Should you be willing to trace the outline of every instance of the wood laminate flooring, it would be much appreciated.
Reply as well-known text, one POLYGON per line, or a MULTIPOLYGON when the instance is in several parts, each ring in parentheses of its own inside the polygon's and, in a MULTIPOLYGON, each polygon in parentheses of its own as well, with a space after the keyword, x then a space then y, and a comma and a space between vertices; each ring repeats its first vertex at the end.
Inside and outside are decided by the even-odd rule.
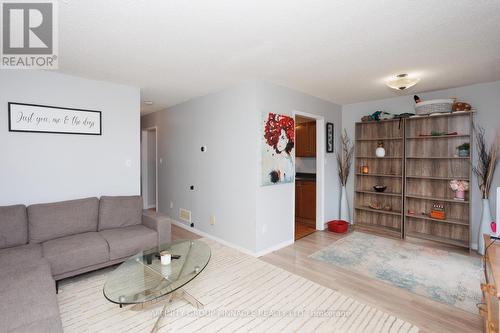
MULTIPOLYGON (((422 332, 482 332, 482 322, 480 316, 459 309, 398 288, 378 280, 372 279, 327 263, 315 260, 307 257, 313 253, 326 247, 347 234, 340 235, 324 231, 317 231, 298 240, 293 244, 284 248, 261 257, 260 259, 308 279, 326 287, 333 289, 387 312, 391 313, 419 327, 422 332)), ((176 226, 172 226, 172 239, 195 239, 200 237, 195 234, 176 226)), ((453 248, 428 243, 429 246, 455 251, 453 248)), ((420 244, 425 243, 415 239, 413 242, 420 244)), ((457 250, 457 252, 467 254, 467 252, 457 250)))
POLYGON ((297 240, 304 237, 316 232, 316 229, 302 223, 296 222, 295 225, 295 240, 297 240))

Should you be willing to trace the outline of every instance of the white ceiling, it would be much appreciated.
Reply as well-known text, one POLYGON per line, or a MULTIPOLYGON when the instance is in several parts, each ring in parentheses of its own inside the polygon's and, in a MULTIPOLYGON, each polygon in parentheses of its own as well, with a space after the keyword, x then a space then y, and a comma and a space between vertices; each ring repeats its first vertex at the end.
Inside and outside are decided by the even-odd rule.
POLYGON ((59 7, 60 72, 141 87, 142 99, 154 101, 154 106, 141 105, 144 112, 156 111, 192 98, 223 89, 246 80, 266 80, 341 104, 397 96, 398 92, 389 89, 382 83, 388 75, 404 72, 417 73, 423 79, 409 92, 426 91, 500 79, 500 1, 476 0, 391 0, 380 1, 288 0, 164 0, 160 1, 122 0, 62 0, 59 7))

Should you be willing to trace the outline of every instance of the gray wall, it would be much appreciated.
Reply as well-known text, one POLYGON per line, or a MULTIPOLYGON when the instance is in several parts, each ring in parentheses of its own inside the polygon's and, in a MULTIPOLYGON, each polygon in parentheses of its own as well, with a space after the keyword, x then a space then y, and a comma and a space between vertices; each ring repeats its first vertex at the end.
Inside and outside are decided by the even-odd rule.
POLYGON ((0 205, 23 203, 27 204, 79 198, 88 196, 140 194, 140 149, 139 144, 140 92, 137 88, 91 80, 45 71, 17 70, 3 70, 0 76, 0 205), (16 102, 98 110, 102 111, 102 136, 35 133, 17 133, 8 131, 7 102, 16 102))
MULTIPOLYGON (((142 128, 158 126, 158 156, 164 160, 159 169, 159 210, 178 220, 180 207, 191 210, 196 229, 241 247, 253 253, 257 253, 293 239, 294 203, 294 184, 260 187, 260 123, 263 112, 274 112, 291 115, 295 110, 323 116, 335 124, 336 135, 341 131, 341 106, 285 88, 261 82, 249 82, 224 91, 195 99, 162 111, 142 116, 142 128), (215 226, 208 223, 212 214, 216 219, 215 226), (207 153, 202 153, 199 147, 207 145, 207 153), (190 185, 196 186, 194 191, 189 190, 190 185)), ((337 217, 338 203, 338 184, 334 154, 326 154, 325 216, 327 220, 337 217)))
POLYGON ((258 119, 255 109, 255 84, 247 83, 221 92, 194 99, 165 110, 147 115, 142 117, 142 128, 158 126, 158 154, 162 161, 159 167, 159 211, 179 220, 179 208, 192 210, 192 219, 197 229, 251 251, 255 250, 255 209, 257 176, 256 163, 258 135, 256 131, 258 119), (215 216, 215 226, 209 223, 211 215, 215 216), (206 153, 201 152, 202 145, 207 147, 206 153), (195 185, 195 190, 190 192, 189 185, 195 185), (172 201, 174 208, 169 208, 172 201))
MULTIPOLYGON (((457 97, 459 100, 469 102, 477 111, 475 122, 485 128, 490 143, 500 131, 500 81, 495 82, 479 84, 456 88, 417 94, 424 100, 439 98, 457 97)), ((354 126, 355 122, 360 121, 361 117, 372 113, 378 110, 382 110, 393 113, 414 112, 413 93, 412 95, 346 105, 342 106, 342 125, 348 132, 351 138, 354 138, 354 126)), ((481 215, 481 200, 475 176, 471 185, 472 191, 472 243, 473 247, 477 246, 477 239, 478 225, 481 215)), ((493 216, 495 216, 496 210, 496 187, 500 186, 500 167, 496 172, 490 196, 490 202, 493 216)), ((354 187, 354 183, 352 175, 348 184, 349 203, 353 203, 354 187)))
MULTIPOLYGON (((295 208, 294 203, 294 183, 273 186, 257 187, 257 222, 256 251, 259 252, 280 244, 293 241, 295 208)), ((271 112, 292 115, 294 111, 298 111, 325 117, 325 122, 334 122, 335 132, 335 149, 338 149, 339 135, 341 127, 342 117, 341 106, 332 103, 294 90, 264 82, 257 82, 257 110, 260 118, 263 112, 271 112)), ((323 153, 325 165, 325 193, 324 222, 334 219, 338 217, 339 196, 339 184, 337 174, 337 168, 335 160, 335 154, 317 151, 318 156, 323 153)), ((318 131, 325 130, 318 127, 318 131)), ((255 130, 261 132, 260 128, 255 130)))

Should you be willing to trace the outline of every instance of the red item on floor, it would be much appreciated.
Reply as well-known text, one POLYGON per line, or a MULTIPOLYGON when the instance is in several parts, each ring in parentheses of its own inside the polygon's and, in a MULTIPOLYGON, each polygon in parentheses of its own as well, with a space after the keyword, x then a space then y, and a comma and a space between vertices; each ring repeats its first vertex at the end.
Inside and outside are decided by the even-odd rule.
POLYGON ((337 233, 343 233, 347 232, 349 224, 346 221, 342 220, 334 220, 327 223, 329 231, 337 233))

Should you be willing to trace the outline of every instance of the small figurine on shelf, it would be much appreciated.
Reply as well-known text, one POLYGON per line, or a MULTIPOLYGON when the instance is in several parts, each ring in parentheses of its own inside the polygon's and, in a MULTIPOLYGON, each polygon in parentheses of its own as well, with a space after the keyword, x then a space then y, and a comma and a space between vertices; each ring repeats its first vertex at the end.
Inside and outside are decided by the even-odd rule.
POLYGON ((455 198, 453 199, 463 201, 465 200, 465 191, 469 191, 469 182, 465 180, 451 180, 450 183, 450 187, 455 193, 455 198))

